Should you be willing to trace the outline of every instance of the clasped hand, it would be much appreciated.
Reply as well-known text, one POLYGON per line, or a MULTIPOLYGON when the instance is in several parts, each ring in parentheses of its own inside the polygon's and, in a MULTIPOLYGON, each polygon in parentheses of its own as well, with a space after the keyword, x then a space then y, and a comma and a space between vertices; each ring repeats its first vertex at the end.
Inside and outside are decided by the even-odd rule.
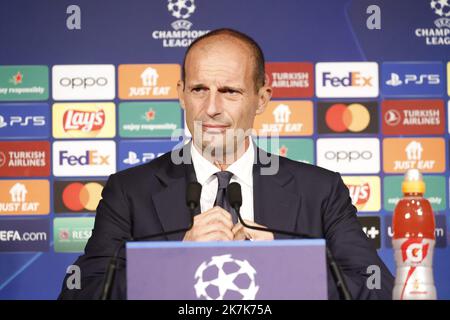
MULTIPOLYGON (((250 229, 245 227, 239 222, 234 225, 233 223, 231 214, 219 206, 215 206, 209 210, 202 213, 194 217, 194 223, 192 229, 185 234, 183 241, 217 241, 250 240, 273 240, 274 238, 273 234, 269 232, 250 229)), ((248 220, 244 220, 246 224, 259 227, 265 227, 248 220)))

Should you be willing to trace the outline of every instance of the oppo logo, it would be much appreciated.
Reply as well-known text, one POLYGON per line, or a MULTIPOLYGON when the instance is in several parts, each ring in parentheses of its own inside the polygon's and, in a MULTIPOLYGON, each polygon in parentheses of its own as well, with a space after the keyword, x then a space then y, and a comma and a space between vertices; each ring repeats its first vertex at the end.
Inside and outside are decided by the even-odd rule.
POLYGON ((64 77, 65 78, 61 78, 59 82, 61 86, 65 87, 76 88, 80 88, 80 87, 85 89, 89 87, 97 86, 101 86, 101 87, 105 86, 109 83, 108 82, 107 78, 103 77, 96 77, 98 78, 90 77, 86 77, 82 78, 80 77, 76 77, 72 78, 64 77))
POLYGON ((335 162, 345 161, 352 162, 350 161, 364 160, 368 160, 372 159, 373 155, 371 151, 361 151, 363 152, 357 151, 330 151, 332 150, 325 152, 325 159, 330 160, 337 161, 335 162))

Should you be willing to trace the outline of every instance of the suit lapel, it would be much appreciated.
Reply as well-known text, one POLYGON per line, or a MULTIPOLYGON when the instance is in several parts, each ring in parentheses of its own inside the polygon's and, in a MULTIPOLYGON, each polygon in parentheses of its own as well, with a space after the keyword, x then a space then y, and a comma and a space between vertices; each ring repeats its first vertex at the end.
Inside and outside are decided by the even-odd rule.
MULTIPOLYGON (((277 174, 264 175, 262 169, 267 166, 261 165, 260 156, 263 155, 264 159, 268 159, 271 155, 269 155, 259 148, 255 148, 255 158, 257 160, 253 167, 253 187, 254 209, 254 218, 256 223, 272 228, 288 231, 295 231, 301 204, 301 198, 298 192, 294 178, 292 174, 278 162, 279 168, 277 174)), ((275 238, 290 238, 287 236, 275 235, 275 238)))
MULTIPOLYGON (((156 175, 164 186, 163 190, 153 195, 152 196, 156 211, 164 231, 171 231, 188 227, 191 221, 191 214, 186 206, 185 197, 187 185, 187 181, 196 181, 195 172, 191 163, 190 152, 190 142, 181 149, 175 150, 171 153, 177 153, 184 159, 181 164, 174 164, 170 159, 167 166, 161 168, 156 175)), ((166 237, 170 240, 183 240, 184 233, 180 233, 172 234, 166 237)), ((195 210, 197 215, 200 211, 200 206, 195 210)))
MULTIPOLYGON (((256 162, 253 166, 253 185, 254 219, 256 223, 272 228, 289 231, 295 231, 301 204, 301 199, 293 175, 285 168, 280 165, 277 174, 261 175, 263 168, 268 167, 261 163, 260 158, 261 154, 268 160, 269 155, 259 148, 255 148, 255 156, 256 162)), ((181 149, 175 150, 184 159, 182 164, 175 164, 168 160, 168 165, 161 168, 156 174, 163 186, 163 190, 151 196, 164 231, 170 231, 185 228, 191 223, 191 215, 185 203, 185 197, 187 181, 196 181, 194 169, 190 159, 190 142, 181 149)), ((167 235, 169 240, 182 240, 184 233, 167 235)), ((281 235, 275 235, 276 238, 289 238, 281 235)), ((200 206, 199 206, 194 214, 200 214, 200 206)))

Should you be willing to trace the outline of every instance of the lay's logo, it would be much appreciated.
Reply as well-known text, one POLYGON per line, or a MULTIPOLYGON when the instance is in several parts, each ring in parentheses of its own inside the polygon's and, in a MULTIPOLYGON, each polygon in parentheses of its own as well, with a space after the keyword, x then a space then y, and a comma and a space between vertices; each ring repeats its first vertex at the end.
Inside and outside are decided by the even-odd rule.
POLYGON ((356 205, 364 205, 367 203, 370 196, 370 186, 367 182, 363 184, 357 185, 350 185, 346 186, 349 188, 351 199, 352 197, 352 202, 356 205))
POLYGON ((344 176, 343 180, 349 190, 350 198, 351 196, 352 203, 360 212, 377 211, 381 210, 381 199, 380 182, 380 178, 376 176, 344 176))
POLYGON ((102 108, 101 110, 92 112, 77 110, 69 110, 64 113, 63 120, 64 125, 63 128, 66 132, 70 130, 80 130, 84 132, 97 131, 104 127, 105 119, 105 113, 102 108))
POLYGON ((53 134, 55 138, 110 138, 115 136, 115 107, 114 103, 58 103, 53 105, 53 134))

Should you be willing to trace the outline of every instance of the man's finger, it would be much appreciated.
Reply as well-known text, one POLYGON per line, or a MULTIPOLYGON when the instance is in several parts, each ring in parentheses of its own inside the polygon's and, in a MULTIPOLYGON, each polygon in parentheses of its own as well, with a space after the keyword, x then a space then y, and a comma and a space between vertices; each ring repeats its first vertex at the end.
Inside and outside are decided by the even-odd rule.
POLYGON ((213 223, 199 228, 198 229, 198 236, 202 236, 209 233, 219 231, 225 233, 227 237, 231 240, 234 238, 234 234, 231 230, 230 228, 229 228, 220 221, 217 221, 213 223))
POLYGON ((220 221, 224 223, 229 229, 232 229, 233 225, 231 214, 219 207, 215 207, 197 216, 198 217, 196 222, 200 225, 206 225, 211 223, 215 221, 220 221))
POLYGON ((222 230, 216 230, 209 233, 203 235, 198 241, 231 241, 233 240, 233 236, 231 236, 222 230))

